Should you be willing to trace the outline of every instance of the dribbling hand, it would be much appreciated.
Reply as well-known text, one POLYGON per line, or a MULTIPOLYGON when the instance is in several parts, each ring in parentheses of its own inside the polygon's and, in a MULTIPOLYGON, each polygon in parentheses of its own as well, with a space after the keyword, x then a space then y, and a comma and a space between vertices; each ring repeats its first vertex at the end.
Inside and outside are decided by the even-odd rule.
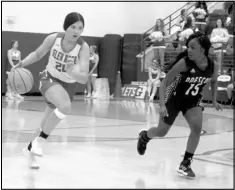
POLYGON ((74 62, 67 62, 65 66, 65 71, 66 69, 67 73, 71 75, 73 73, 74 67, 74 62))
POLYGON ((165 117, 165 116, 168 117, 168 113, 165 105, 164 106, 160 106, 159 113, 160 111, 160 116, 165 117))

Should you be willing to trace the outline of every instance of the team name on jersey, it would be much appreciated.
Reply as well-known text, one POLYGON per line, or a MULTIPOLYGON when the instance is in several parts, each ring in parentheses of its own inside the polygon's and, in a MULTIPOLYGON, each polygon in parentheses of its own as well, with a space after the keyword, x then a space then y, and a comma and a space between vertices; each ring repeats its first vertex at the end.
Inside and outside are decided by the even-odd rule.
POLYGON ((65 63, 69 61, 69 62, 73 62, 75 65, 77 61, 77 56, 72 56, 59 51, 55 49, 53 49, 53 51, 52 55, 55 59, 56 60, 61 61, 59 62, 63 62, 65 63))
POLYGON ((185 82, 190 83, 198 83, 205 84, 209 82, 210 82, 211 78, 203 77, 187 77, 185 81, 185 82))

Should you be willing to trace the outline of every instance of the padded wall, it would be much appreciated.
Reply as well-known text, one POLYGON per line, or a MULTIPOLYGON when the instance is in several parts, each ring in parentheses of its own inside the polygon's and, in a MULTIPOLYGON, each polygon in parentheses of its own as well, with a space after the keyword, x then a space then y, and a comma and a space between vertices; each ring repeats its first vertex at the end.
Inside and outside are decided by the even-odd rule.
POLYGON ((137 79, 137 60, 136 56, 140 53, 141 49, 141 34, 125 34, 123 39, 123 43, 122 62, 121 69, 122 83, 125 84, 129 84, 133 81, 136 81, 137 79))
POLYGON ((116 81, 117 74, 120 67, 121 58, 122 44, 121 45, 122 39, 121 41, 122 37, 120 35, 112 34, 107 34, 102 38, 100 48, 100 61, 98 67, 98 77, 103 78, 108 78, 109 82, 110 92, 110 94, 113 94, 114 92, 116 81))

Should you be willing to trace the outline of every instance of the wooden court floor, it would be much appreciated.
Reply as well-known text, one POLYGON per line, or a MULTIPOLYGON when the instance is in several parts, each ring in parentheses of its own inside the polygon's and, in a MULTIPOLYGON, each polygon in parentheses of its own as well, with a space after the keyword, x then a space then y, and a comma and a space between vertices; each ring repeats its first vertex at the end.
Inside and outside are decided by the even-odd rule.
POLYGON ((58 125, 49 138, 45 146, 45 155, 39 159, 40 165, 40 170, 32 170, 28 168, 27 159, 22 155, 22 150, 33 137, 34 132, 39 128, 45 105, 42 97, 27 97, 21 102, 7 101, 2 96, 2 188, 188 188, 233 188, 234 174, 233 119, 233 109, 225 109, 220 113, 211 108, 206 108, 203 115, 203 129, 201 139, 192 164, 192 168, 196 174, 196 179, 187 179, 177 174, 176 169, 181 161, 184 153, 189 133, 189 128, 183 116, 179 115, 167 136, 163 138, 154 139, 149 143, 145 156, 138 155, 136 148, 138 132, 143 128, 148 128, 153 125, 157 125, 159 116, 159 105, 139 100, 108 100, 86 99, 82 96, 76 96, 75 100, 72 105, 72 113, 58 125))

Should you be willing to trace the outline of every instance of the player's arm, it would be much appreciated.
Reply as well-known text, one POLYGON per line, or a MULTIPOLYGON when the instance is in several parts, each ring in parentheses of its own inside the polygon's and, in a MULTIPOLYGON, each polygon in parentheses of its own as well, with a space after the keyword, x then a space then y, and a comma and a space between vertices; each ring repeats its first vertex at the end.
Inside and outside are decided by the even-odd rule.
POLYGON ((168 86, 168 84, 170 84, 179 73, 187 70, 186 64, 184 59, 180 59, 172 68, 168 73, 162 82, 160 86, 159 93, 160 102, 160 106, 164 106, 165 104, 165 103, 164 99, 166 86, 168 86))
POLYGON ((149 64, 148 71, 148 75, 151 82, 152 82, 152 69, 150 65, 149 64))
POLYGON ((211 79, 211 84, 212 100, 213 104, 216 103, 217 98, 217 94, 218 80, 217 82, 218 74, 218 70, 219 68, 218 64, 214 63, 214 70, 213 75, 211 79))
POLYGON ((94 70, 95 70, 98 65, 99 61, 99 57, 96 53, 95 55, 94 60, 95 61, 95 65, 93 67, 90 72, 90 74, 92 74, 94 70))
POLYGON ((89 70, 89 62, 90 52, 88 44, 85 41, 79 53, 79 58, 78 62, 74 67, 69 73, 72 77, 73 79, 82 84, 86 84, 88 80, 89 70))
POLYGON ((19 50, 19 60, 21 63, 21 52, 19 50))
POLYGON ((53 45, 56 37, 57 35, 57 33, 53 33, 55 34, 48 35, 40 46, 33 52, 29 54, 26 58, 21 61, 21 66, 24 67, 34 63, 40 60, 40 59, 46 55, 53 45))
POLYGON ((12 57, 11 50, 8 50, 7 56, 8 58, 8 60, 11 66, 14 67, 14 62, 13 64, 12 57))

